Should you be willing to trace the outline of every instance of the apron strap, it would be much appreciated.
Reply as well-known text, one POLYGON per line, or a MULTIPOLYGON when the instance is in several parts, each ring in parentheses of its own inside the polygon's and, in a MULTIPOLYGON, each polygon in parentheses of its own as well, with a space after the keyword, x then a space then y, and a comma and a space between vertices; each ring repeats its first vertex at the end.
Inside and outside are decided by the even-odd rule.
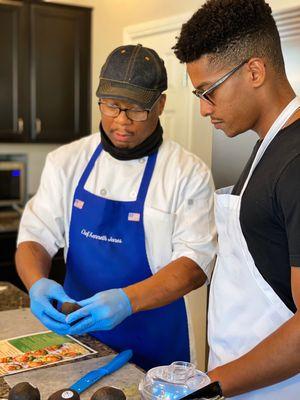
MULTIPOLYGON (((147 194, 148 189, 153 173, 156 162, 157 156, 157 151, 148 157, 148 159, 143 176, 136 201, 143 205, 147 194)), ((78 186, 82 190, 94 166, 97 159, 100 155, 103 148, 101 142, 97 147, 93 154, 84 171, 80 179, 78 186)))
POLYGON ((156 152, 149 156, 148 159, 143 176, 137 197, 136 201, 140 203, 143 207, 145 205, 144 204, 148 189, 153 173, 155 166, 158 152, 156 150, 156 152))
POLYGON ((79 189, 83 189, 86 182, 93 168, 95 163, 101 152, 103 148, 101 142, 97 147, 87 165, 79 181, 78 186, 79 189))
POLYGON ((300 97, 296 96, 285 108, 277 118, 272 125, 263 140, 258 150, 246 180, 240 194, 240 199, 245 191, 251 177, 257 165, 261 159, 264 153, 277 134, 282 128, 288 120, 300 107, 300 97))

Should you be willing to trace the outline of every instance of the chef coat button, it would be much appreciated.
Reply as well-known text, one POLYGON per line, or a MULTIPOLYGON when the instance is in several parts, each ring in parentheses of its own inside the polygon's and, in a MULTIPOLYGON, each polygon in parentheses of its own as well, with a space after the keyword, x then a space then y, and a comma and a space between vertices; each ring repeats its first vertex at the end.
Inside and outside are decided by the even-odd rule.
POLYGON ((107 192, 106 189, 101 189, 100 194, 104 196, 108 193, 107 192))
POLYGON ((140 160, 139 158, 139 163, 143 164, 145 162, 145 158, 141 158, 140 160))
POLYGON ((135 199, 137 195, 136 191, 132 191, 130 194, 130 197, 134 199, 135 199))

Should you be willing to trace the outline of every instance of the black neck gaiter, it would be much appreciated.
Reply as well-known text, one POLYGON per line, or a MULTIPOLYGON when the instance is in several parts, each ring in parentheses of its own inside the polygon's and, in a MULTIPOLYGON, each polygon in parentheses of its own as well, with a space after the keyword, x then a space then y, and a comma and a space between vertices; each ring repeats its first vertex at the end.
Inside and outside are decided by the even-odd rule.
POLYGON ((119 160, 129 160, 138 159, 147 156, 149 156, 158 150, 163 141, 163 130, 160 124, 160 121, 158 120, 157 126, 152 134, 144 141, 135 147, 131 149, 123 148, 119 148, 115 147, 104 131, 101 122, 100 125, 101 142, 104 150, 108 152, 111 156, 119 160))

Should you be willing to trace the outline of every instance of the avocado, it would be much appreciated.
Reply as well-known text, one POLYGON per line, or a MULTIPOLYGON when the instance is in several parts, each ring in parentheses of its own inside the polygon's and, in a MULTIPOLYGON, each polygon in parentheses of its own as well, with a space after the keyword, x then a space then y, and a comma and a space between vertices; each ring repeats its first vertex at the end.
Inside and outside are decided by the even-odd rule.
POLYGON ((126 400, 126 397, 123 391, 114 387, 106 386, 99 389, 92 395, 91 400, 126 400))
POLYGON ((21 382, 17 384, 9 391, 8 400, 41 400, 40 393, 37 387, 32 386, 29 382, 21 382))
POLYGON ((77 391, 67 388, 63 389, 62 389, 52 394, 48 399, 49 400, 80 400, 80 397, 77 391))
POLYGON ((76 303, 64 302, 61 307, 61 312, 67 315, 81 308, 81 306, 76 303))

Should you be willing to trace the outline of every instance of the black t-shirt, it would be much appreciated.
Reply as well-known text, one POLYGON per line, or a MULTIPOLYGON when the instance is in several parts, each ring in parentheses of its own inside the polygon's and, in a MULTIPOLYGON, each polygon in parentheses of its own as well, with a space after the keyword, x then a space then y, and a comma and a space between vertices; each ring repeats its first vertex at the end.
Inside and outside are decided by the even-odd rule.
MULTIPOLYGON (((270 144, 254 171, 242 198, 240 216, 241 227, 250 252, 260 273, 291 311, 296 313, 296 307, 293 300, 291 288, 291 266, 300 267, 300 118, 294 123, 280 131, 270 144)), ((241 192, 242 188, 260 144, 258 140, 245 168, 233 190, 232 194, 237 195, 241 192)))

